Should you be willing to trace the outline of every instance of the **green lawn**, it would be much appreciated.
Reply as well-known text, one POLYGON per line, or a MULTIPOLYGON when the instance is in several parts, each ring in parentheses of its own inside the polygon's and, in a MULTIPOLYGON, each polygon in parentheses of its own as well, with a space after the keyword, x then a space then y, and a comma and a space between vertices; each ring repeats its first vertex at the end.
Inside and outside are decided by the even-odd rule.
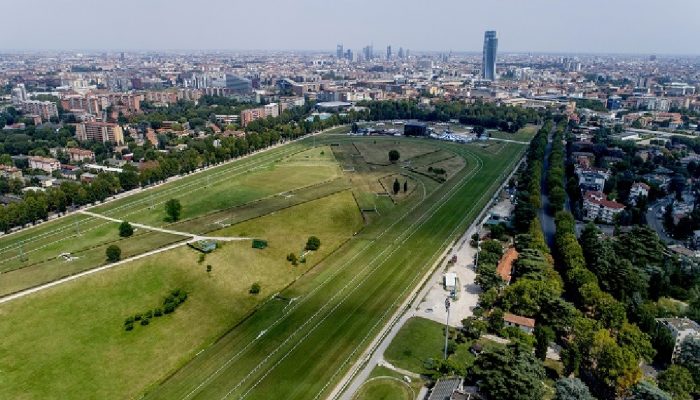
MULTIPOLYGON (((183 240, 182 236, 150 231, 138 230, 131 238, 121 238, 115 233, 112 240, 99 243, 71 252, 73 259, 69 261, 60 257, 53 257, 20 269, 16 269, 0 275, 0 295, 4 295, 49 282, 74 274, 106 264, 106 248, 113 244, 119 246, 122 252, 122 258, 127 258, 183 240)), ((81 242, 86 235, 72 238, 68 243, 81 242)), ((108 222, 110 230, 117 231, 117 223, 108 222)), ((60 254, 60 248, 53 253, 60 254)))
MULTIPOLYGON (((269 239, 270 246, 263 250, 252 249, 249 241, 226 243, 198 265, 198 253, 186 246, 43 291, 35 295, 0 305, 0 338, 0 398, 18 398, 37 399, 132 398, 188 360, 247 314, 261 301, 282 289, 343 243, 362 223, 349 191, 331 196, 231 227, 230 232, 244 232, 269 239), (186 289, 190 298, 173 314, 155 320, 147 327, 138 326, 131 332, 123 331, 122 322, 129 315, 156 307, 168 291, 176 288, 186 289), (307 263, 293 267, 284 259, 288 252, 301 250, 308 236, 313 234, 322 239, 320 250, 307 256, 307 263), (260 282, 263 291, 255 297, 247 293, 253 282, 260 282), (206 264, 212 265, 212 273, 206 273, 206 264)), ((289 303, 277 300, 267 304, 278 309, 289 303)))
POLYGON ((497 138, 508 139, 519 141, 528 142, 537 134, 538 127, 534 125, 527 125, 516 132, 512 133, 500 131, 490 131, 491 137, 497 138))
POLYGON ((416 395, 408 383, 402 381, 398 378, 392 377, 376 377, 364 383, 353 398, 355 400, 414 400, 416 395))
MULTIPOLYGON (((281 293, 284 298, 296 299, 284 311, 274 305, 264 304, 250 317, 147 395, 149 399, 195 398, 204 399, 229 397, 263 399, 281 397, 288 399, 313 399, 327 394, 441 253, 443 249, 469 225, 525 150, 525 146, 505 144, 496 157, 476 146, 460 146, 430 142, 435 146, 453 149, 468 160, 467 164, 472 166, 440 186, 422 202, 407 202, 399 205, 362 231, 314 270, 281 293)), ((382 138, 349 138, 345 140, 378 141, 382 138)), ((332 141, 341 141, 340 137, 331 137, 332 141)), ((395 138, 385 138, 390 145, 395 138)))
MULTIPOLYGON (((248 219, 335 193, 350 186, 343 178, 329 146, 307 149, 301 144, 292 144, 196 174, 189 175, 159 187, 96 207, 91 210, 109 216, 157 226, 165 226, 163 203, 172 197, 180 199, 183 206, 183 221, 173 225, 173 229, 195 233, 204 233, 248 219)), ((104 264, 104 247, 119 240, 117 223, 80 214, 76 214, 0 238, 0 296, 24 289, 104 264), (67 263, 57 257, 63 253, 70 253, 79 259, 67 263)), ((153 233, 141 240, 120 241, 125 258, 174 242, 183 238, 153 233)))
POLYGON ((441 358, 443 355, 445 334, 444 325, 438 323, 424 318, 415 317, 408 320, 398 333, 384 354, 385 359, 397 367, 418 373, 425 373, 424 365, 425 361, 431 358, 441 358))
MULTIPOLYGON (((216 398, 229 397, 307 399, 327 394, 441 253, 444 248, 470 224, 523 153, 525 146, 508 144, 485 148, 422 140, 387 137, 362 138, 326 135, 296 143, 181 179, 100 207, 100 211, 111 215, 142 214, 143 220, 161 224, 159 211, 139 211, 151 204, 182 196, 186 221, 194 229, 211 230, 214 215, 227 217, 231 225, 214 233, 262 237, 271 243, 266 250, 253 250, 248 242, 227 243, 198 263, 199 254, 185 246, 61 285, 0 305, 0 398, 136 398, 147 392, 147 398, 216 398), (327 192, 318 188, 341 174, 334 160, 338 153, 326 150, 332 142, 348 148, 358 142, 370 159, 397 145, 403 156, 416 156, 442 148, 466 159, 465 167, 442 185, 416 174, 422 190, 396 205, 387 204, 372 223, 363 227, 353 194, 359 185, 401 170, 401 165, 369 165, 355 162, 363 171, 343 174, 353 192, 340 185, 327 192), (155 307, 169 290, 178 287, 188 290, 190 297, 175 313, 126 333, 121 324, 127 315, 155 307), (319 252, 306 255, 307 263, 294 266, 284 259, 289 252, 300 254, 309 234, 318 236, 322 242, 319 252), (274 198, 291 192, 303 201, 286 203, 274 198), (247 293, 252 282, 260 282, 263 291, 255 297, 247 293), (263 212, 255 212, 253 203, 266 206, 263 212), (212 264, 213 271, 207 275, 206 264, 212 264), (313 142, 321 147, 308 149, 313 142)), ((155 245, 137 237, 135 249, 155 245)), ((70 229, 70 225, 58 220, 53 229, 70 229)))

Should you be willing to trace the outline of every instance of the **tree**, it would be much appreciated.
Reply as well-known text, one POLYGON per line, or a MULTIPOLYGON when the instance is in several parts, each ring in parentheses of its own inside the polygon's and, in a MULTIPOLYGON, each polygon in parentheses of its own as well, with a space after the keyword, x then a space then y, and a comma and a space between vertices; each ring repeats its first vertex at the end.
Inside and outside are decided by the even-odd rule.
POLYGON ((119 226, 119 236, 122 237, 128 237, 132 236, 134 231, 132 225, 128 222, 127 221, 123 221, 119 226))
POLYGON ((121 249, 116 245, 110 245, 106 250, 106 256, 108 261, 111 262, 116 262, 120 260, 121 258, 121 249))
POLYGON ((256 294, 260 293, 261 289, 261 285, 257 282, 256 282, 252 284, 250 290, 249 288, 249 293, 252 294, 256 294))
POLYGON ((681 342, 681 349, 678 361, 678 363, 687 369, 692 373, 696 385, 700 385, 700 338, 696 337, 688 337, 681 342))
POLYGON ((577 378, 564 377, 556 381, 555 388, 555 395, 554 400, 596 400, 591 394, 584 382, 577 378))
POLYGON ((393 163, 396 162, 400 159, 400 154, 398 150, 390 150, 388 154, 389 160, 389 161, 393 163))
POLYGON ((305 248, 307 250, 315 251, 319 249, 321 244, 321 242, 319 238, 315 236, 310 236, 307 240, 307 242, 305 248))
POLYGON ((533 356, 530 351, 518 345, 506 347, 497 347, 484 351, 476 360, 472 369, 471 376, 481 392, 487 395, 491 399, 501 399, 522 400, 541 399, 544 395, 544 386, 542 382, 545 377, 545 372, 541 362, 533 356))
POLYGON ((647 381, 641 381, 631 388, 630 395, 625 398, 627 400, 672 400, 671 395, 649 382, 647 381))
POLYGON ((671 394, 674 400, 692 400, 692 394, 695 390, 695 385, 692 374, 685 367, 678 365, 672 365, 666 370, 660 373, 657 379, 659 388, 671 394))
POLYGON ((208 264, 206 267, 207 274, 208 272, 209 274, 212 270, 212 265, 208 264))
POLYGON ((395 179, 395 180, 393 184, 393 192, 396 196, 400 190, 401 186, 398 180, 399 179, 395 179))
POLYGON ((403 192, 406 193, 408 189, 408 185, 407 180, 406 180, 403 185, 403 192))
POLYGON ((488 319, 488 328, 490 332, 495 333, 499 333, 502 328, 503 330, 504 323, 503 319, 504 315, 503 311, 497 308, 489 314, 488 319))
POLYGON ((175 222, 179 220, 181 215, 182 207, 180 201, 176 199, 169 199, 165 204, 165 209, 167 216, 167 221, 171 222, 175 222))
POLYGON ((536 357, 544 361, 546 359, 547 351, 549 344, 553 341, 555 337, 554 332, 550 327, 537 324, 535 328, 534 335, 536 340, 535 353, 536 357))

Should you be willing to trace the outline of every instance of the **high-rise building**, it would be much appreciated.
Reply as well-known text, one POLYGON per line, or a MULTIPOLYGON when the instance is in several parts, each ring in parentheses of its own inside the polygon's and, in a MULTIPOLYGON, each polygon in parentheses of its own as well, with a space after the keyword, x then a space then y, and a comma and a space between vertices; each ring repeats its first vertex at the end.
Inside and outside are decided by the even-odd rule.
POLYGON ((493 81, 496 80, 496 58, 498 43, 496 31, 486 31, 484 37, 482 68, 482 76, 484 79, 493 81))
POLYGON ((341 59, 344 57, 343 44, 338 44, 337 46, 336 53, 336 57, 337 59, 341 59))
POLYGON ((398 53, 398 57, 399 59, 403 59, 404 57, 404 51, 402 47, 400 47, 398 53))
POLYGON ((95 141, 104 143, 109 142, 116 144, 123 144, 124 142, 123 130, 118 124, 99 122, 88 122, 76 125, 76 138, 80 141, 95 141))
POLYGON ((351 49, 347 49, 345 55, 345 56, 348 61, 353 62, 354 60, 354 55, 351 49))
POLYGON ((391 60, 392 56, 392 49, 391 45, 388 45, 386 49, 386 58, 387 60, 391 60))
POLYGON ((25 85, 21 83, 16 85, 16 87, 12 89, 11 94, 11 99, 13 103, 13 104, 17 105, 29 99, 26 89, 25 85))

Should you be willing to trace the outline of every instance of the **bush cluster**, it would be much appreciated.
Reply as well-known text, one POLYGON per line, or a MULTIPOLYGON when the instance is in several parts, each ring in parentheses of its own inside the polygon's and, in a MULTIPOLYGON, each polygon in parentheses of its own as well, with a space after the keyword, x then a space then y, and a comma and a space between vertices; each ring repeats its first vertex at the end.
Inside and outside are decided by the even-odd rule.
POLYGON ((127 317, 124 322, 124 328, 126 331, 130 331, 134 329, 134 325, 138 323, 143 326, 149 325, 152 318, 162 316, 173 312, 183 303, 187 300, 188 296, 185 290, 178 289, 174 289, 165 297, 162 303, 162 306, 142 313, 137 313, 132 316, 127 317))

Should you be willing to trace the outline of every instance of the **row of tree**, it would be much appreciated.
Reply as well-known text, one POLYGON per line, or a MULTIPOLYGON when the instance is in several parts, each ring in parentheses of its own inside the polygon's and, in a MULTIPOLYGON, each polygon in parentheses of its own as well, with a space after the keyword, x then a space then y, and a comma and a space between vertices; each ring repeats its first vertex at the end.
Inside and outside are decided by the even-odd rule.
POLYGON ((566 123, 559 123, 552 137, 552 146, 549 158, 549 168, 547 172, 547 177, 546 181, 549 199, 550 212, 555 213, 564 209, 564 205, 566 200, 566 192, 564 188, 564 181, 565 173, 564 169, 565 153, 564 139, 566 123))
POLYGON ((517 200, 514 213, 514 221, 516 232, 527 232, 530 228, 531 223, 535 218, 542 204, 541 199, 541 183, 544 157, 545 157, 548 135, 552 128, 553 122, 549 120, 544 123, 530 143, 527 155, 525 169, 518 177, 517 186, 517 200))

